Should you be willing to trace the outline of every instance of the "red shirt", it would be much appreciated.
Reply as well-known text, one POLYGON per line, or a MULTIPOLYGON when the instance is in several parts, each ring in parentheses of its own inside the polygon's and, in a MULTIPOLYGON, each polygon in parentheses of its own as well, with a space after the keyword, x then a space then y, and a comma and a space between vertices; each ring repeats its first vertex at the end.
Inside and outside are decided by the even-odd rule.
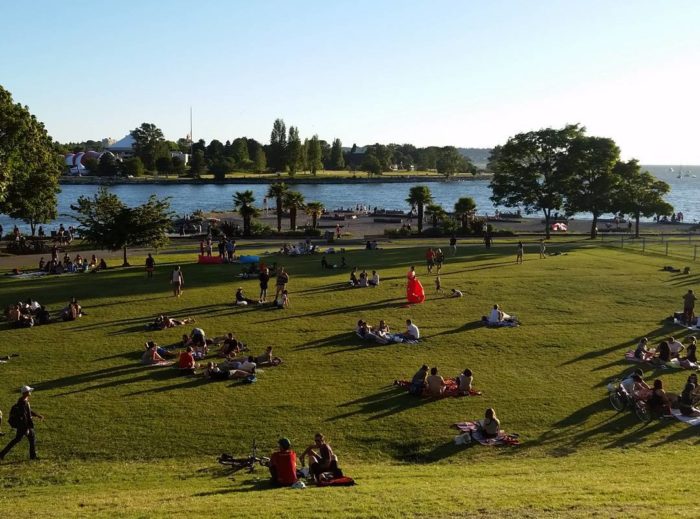
POLYGON ((195 364, 194 358, 191 352, 184 351, 180 354, 179 359, 179 368, 184 369, 193 368, 195 364))
POLYGON ((272 453, 270 460, 270 466, 275 468, 277 482, 281 485, 286 486, 290 486, 297 481, 296 472, 296 464, 297 458, 296 453, 292 450, 285 451, 280 451, 272 453))

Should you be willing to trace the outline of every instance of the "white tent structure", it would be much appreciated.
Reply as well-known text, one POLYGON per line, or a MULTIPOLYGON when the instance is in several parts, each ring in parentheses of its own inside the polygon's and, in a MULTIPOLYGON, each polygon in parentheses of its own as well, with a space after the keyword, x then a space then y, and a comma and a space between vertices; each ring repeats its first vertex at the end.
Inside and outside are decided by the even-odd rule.
POLYGON ((134 155, 134 149, 135 141, 131 134, 127 134, 126 136, 112 145, 106 148, 109 151, 121 157, 126 157, 134 155))

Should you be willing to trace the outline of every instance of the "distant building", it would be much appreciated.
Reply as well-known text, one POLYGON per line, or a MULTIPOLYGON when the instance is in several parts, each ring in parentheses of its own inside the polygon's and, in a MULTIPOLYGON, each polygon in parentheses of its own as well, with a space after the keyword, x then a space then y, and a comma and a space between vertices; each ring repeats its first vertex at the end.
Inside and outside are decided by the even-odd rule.
POLYGON ((105 148, 116 156, 122 159, 132 157, 134 154, 134 149, 135 141, 131 134, 127 134, 125 137, 109 146, 105 148))

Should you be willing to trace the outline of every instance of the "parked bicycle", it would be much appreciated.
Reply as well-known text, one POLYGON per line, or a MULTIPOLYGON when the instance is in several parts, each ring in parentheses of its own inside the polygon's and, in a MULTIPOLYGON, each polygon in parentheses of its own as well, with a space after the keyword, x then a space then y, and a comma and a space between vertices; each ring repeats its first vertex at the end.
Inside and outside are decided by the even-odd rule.
POLYGON ((253 441, 250 455, 246 457, 238 458, 226 453, 221 454, 217 459, 217 463, 231 468, 232 474, 244 469, 249 473, 253 473, 257 465, 268 467, 270 463, 270 458, 266 457, 259 457, 257 453, 257 446, 256 441, 253 441))

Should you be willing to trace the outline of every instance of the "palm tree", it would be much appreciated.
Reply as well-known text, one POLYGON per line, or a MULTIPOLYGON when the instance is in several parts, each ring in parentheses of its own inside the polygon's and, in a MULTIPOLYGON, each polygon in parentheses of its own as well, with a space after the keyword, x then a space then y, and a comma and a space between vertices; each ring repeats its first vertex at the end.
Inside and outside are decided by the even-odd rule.
POLYGON ((417 207, 418 227, 418 232, 422 234, 424 207, 432 202, 432 195, 428 187, 419 185, 410 188, 409 197, 405 200, 413 206, 417 207))
POLYGON ((240 192, 235 192, 233 197, 234 207, 239 213, 243 220, 243 236, 250 236, 251 232, 251 219, 259 215, 259 211, 254 206, 255 199, 251 190, 240 192))
POLYGON ((285 195, 283 202, 285 208, 289 209, 290 227, 291 231, 296 229, 296 221, 297 213, 299 209, 304 209, 304 196, 300 192, 294 191, 288 191, 285 195))
POLYGON ((458 199, 454 206, 455 214, 459 216, 461 223, 462 231, 467 233, 467 226, 470 219, 472 219, 476 210, 476 204, 473 198, 469 197, 463 197, 458 199))
POLYGON ((323 214, 324 208, 323 203, 314 201, 315 202, 309 202, 306 206, 306 213, 312 217, 312 228, 315 229, 317 228, 317 221, 319 217, 323 214))
POLYGON ((269 198, 275 198, 276 202, 277 231, 281 233, 283 210, 283 200, 285 196, 288 191, 288 186, 282 182, 278 182, 270 185, 268 189, 267 196, 269 198))
POLYGON ((431 224, 433 228, 437 228, 439 221, 445 218, 446 214, 445 210, 438 204, 428 204, 425 209, 426 214, 431 218, 431 224))

